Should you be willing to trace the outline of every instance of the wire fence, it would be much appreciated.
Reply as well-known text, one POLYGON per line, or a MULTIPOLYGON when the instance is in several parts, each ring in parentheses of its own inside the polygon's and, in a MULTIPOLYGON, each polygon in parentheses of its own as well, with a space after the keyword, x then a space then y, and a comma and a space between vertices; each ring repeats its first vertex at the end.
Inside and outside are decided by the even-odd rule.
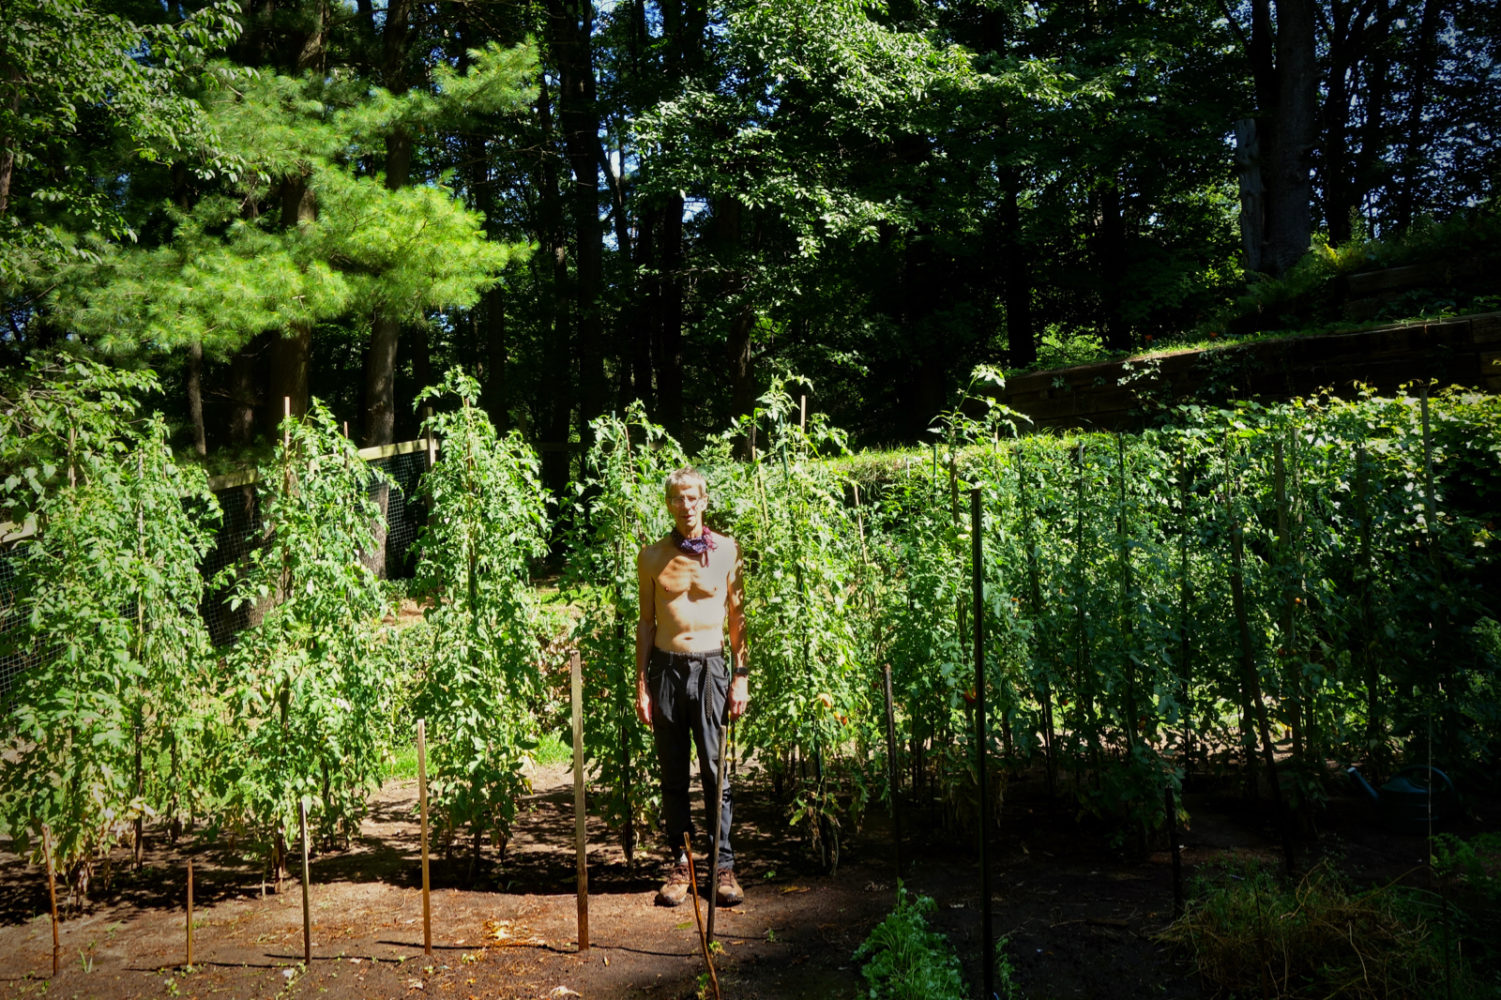
MULTIPOLYGON (((416 493, 437 446, 425 439, 360 451, 369 466, 386 474, 387 486, 371 475, 367 490, 378 503, 385 491, 384 575, 389 579, 410 579, 416 566, 412 548, 427 514, 416 493)), ((226 567, 242 559, 267 540, 260 516, 260 499, 253 471, 214 478, 209 484, 222 510, 222 519, 213 545, 199 569, 205 581, 211 581, 226 567)), ((30 528, 13 529, 0 546, 0 706, 5 706, 17 679, 28 669, 48 658, 52 651, 22 646, 24 615, 12 544, 30 534, 30 528)), ((231 610, 225 591, 207 591, 199 609, 214 644, 225 645, 250 623, 248 607, 231 610)), ((376 566, 380 560, 367 559, 367 564, 376 566)))

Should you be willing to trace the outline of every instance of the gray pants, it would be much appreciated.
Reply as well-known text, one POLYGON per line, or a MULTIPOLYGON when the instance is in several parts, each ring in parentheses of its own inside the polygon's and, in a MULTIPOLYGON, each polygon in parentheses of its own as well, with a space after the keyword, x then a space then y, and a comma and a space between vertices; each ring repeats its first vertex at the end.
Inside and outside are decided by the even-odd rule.
MULTIPOLYGON (((690 804, 690 748, 696 746, 706 815, 712 810, 719 770, 719 750, 725 718, 730 675, 721 650, 678 654, 653 648, 648 665, 647 682, 653 705, 653 734, 658 757, 662 803, 662 823, 671 853, 682 859, 684 833, 694 833, 690 804)), ((719 868, 733 868, 733 851, 729 841, 734 799, 726 777, 719 819, 719 868)))

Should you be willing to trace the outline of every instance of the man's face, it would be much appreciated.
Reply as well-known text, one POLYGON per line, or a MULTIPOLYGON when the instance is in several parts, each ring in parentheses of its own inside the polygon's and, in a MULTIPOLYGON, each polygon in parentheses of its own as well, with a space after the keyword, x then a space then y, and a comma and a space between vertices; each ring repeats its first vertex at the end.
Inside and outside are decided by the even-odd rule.
POLYGON ((678 531, 685 536, 690 536, 702 525, 702 517, 706 501, 701 488, 695 484, 684 484, 671 486, 668 491, 667 502, 668 509, 678 531))

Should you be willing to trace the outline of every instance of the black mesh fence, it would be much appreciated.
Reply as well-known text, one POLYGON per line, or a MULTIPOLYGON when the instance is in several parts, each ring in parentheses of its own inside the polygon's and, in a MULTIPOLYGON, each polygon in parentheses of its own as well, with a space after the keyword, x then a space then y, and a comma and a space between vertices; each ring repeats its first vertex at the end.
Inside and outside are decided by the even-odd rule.
POLYGON ((17 603, 18 596, 16 574, 13 558, 0 549, 0 705, 5 703, 16 678, 38 655, 16 646, 16 639, 20 634, 20 610, 17 603))
MULTIPOLYGON (((428 467, 429 455, 426 441, 416 441, 360 453, 372 468, 381 469, 390 484, 378 483, 373 475, 367 488, 377 502, 384 501, 387 527, 384 550, 384 571, 387 579, 409 579, 416 565, 412 546, 427 515, 416 494, 419 480, 428 467)), ((252 475, 222 477, 210 483, 222 510, 222 520, 213 545, 200 570, 206 582, 212 581, 223 569, 246 556, 266 539, 259 511, 259 492, 252 475)), ((16 680, 27 668, 46 659, 47 650, 26 647, 19 639, 23 634, 13 543, 27 532, 13 529, 7 544, 0 544, 0 707, 6 703, 16 680)), ((225 588, 208 591, 200 609, 214 644, 226 644, 249 623, 249 608, 230 609, 225 588)))

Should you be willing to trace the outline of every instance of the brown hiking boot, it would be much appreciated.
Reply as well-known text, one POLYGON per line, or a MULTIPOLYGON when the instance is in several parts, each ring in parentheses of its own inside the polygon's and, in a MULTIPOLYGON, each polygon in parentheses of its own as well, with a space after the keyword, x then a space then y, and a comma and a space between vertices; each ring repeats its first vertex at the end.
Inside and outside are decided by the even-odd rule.
POLYGON ((716 903, 720 906, 736 906, 744 900, 744 893, 735 876, 733 869, 725 868, 719 868, 716 874, 716 903))
POLYGON ((666 880, 660 888, 656 896, 656 904, 660 906, 675 907, 682 904, 686 899, 691 887, 690 869, 687 862, 683 861, 676 864, 670 871, 666 880))

